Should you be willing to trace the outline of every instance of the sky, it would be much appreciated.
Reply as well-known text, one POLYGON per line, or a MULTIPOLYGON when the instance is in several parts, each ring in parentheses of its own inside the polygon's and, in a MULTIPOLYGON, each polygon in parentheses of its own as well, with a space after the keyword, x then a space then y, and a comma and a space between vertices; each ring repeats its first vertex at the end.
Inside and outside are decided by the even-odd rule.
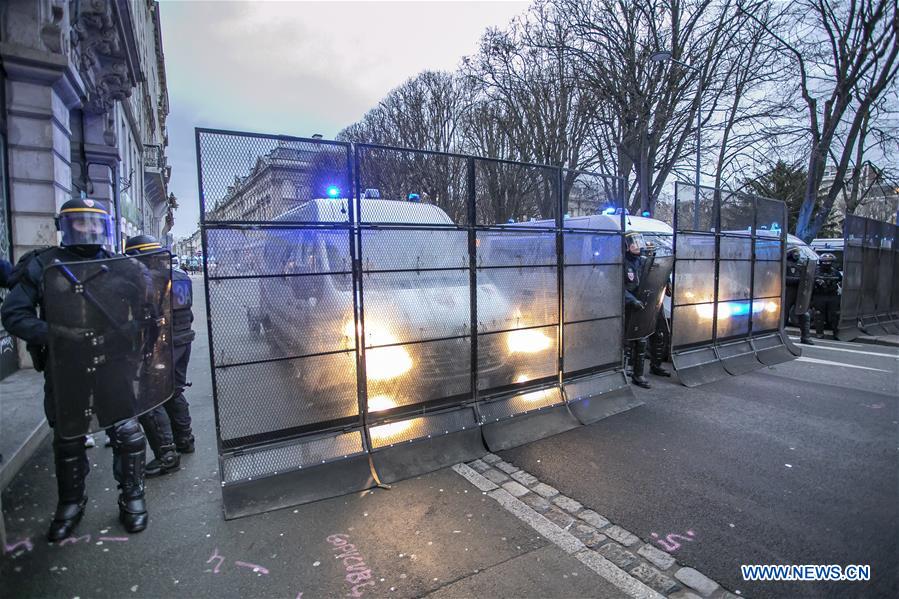
POLYGON ((332 139, 342 128, 357 121, 393 88, 423 70, 454 70, 464 56, 475 53, 481 36, 488 27, 502 27, 527 8, 528 2, 514 1, 470 2, 284 2, 162 1, 160 11, 170 111, 167 121, 169 140, 167 154, 172 173, 169 189, 179 200, 173 232, 176 240, 195 232, 199 216, 194 127, 206 127, 308 137, 317 133, 332 139))

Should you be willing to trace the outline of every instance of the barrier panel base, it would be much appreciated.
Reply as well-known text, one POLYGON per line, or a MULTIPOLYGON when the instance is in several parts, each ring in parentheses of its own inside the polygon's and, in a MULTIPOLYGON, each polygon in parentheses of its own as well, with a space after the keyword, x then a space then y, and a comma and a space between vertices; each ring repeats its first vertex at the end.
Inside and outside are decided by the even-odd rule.
POLYGON ((484 441, 489 450, 493 452, 512 448, 570 430, 579 427, 580 423, 571 413, 565 403, 560 389, 557 385, 539 390, 516 393, 502 396, 479 403, 479 409, 481 420, 481 429, 484 441))
POLYGON ((840 321, 834 335, 838 340, 847 342, 855 340, 863 334, 856 321, 840 321))
POLYGON ((752 343, 756 351, 756 357, 764 366, 772 366, 790 361, 798 357, 789 348, 792 344, 783 334, 779 332, 752 338, 752 343))
POLYGON ((712 382, 725 378, 729 375, 713 347, 705 347, 672 354, 672 363, 682 384, 688 387, 693 387, 712 382))
POLYGON ((372 446, 372 460, 381 482, 390 483, 483 457, 487 452, 482 440, 473 408, 465 406, 394 422, 371 426, 368 431, 372 446))
POLYGON ((881 325, 888 334, 899 334, 899 314, 892 314, 884 314, 881 320, 881 325))
MULTIPOLYGON (((375 484, 367 454, 361 454, 337 461, 316 466, 298 468, 287 472, 279 472, 258 478, 223 484, 222 493, 225 519, 233 519, 297 505, 335 497, 372 488, 375 484)), ((223 468, 227 463, 229 456, 223 456, 223 468)))
POLYGON ((622 371, 609 372, 571 380, 564 383, 564 390, 569 402, 569 408, 572 414, 583 424, 588 425, 600 420, 645 404, 638 400, 622 371))
POLYGON ((756 358, 756 352, 752 344, 749 340, 740 340, 738 341, 721 344, 717 346, 717 351, 725 370, 732 375, 741 375, 761 368, 764 365, 756 358))
POLYGON ((873 316, 862 317, 860 323, 860 328, 863 333, 872 336, 884 335, 888 333, 881 325, 876 315, 871 315, 873 316))

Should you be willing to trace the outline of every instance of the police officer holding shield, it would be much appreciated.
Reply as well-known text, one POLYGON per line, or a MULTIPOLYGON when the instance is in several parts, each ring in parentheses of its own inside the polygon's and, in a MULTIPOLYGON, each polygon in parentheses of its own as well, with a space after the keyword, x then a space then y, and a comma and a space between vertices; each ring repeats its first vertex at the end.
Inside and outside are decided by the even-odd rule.
MULTIPOLYGON (((638 233, 630 232, 625 235, 627 250, 624 262, 624 288, 626 321, 631 320, 635 313, 644 311, 646 304, 637 297, 645 260, 641 255, 642 247, 642 236, 638 233)), ((650 382, 644 377, 644 361, 647 343, 645 336, 637 339, 629 340, 630 348, 630 360, 632 368, 631 381, 642 388, 651 388, 650 382)))
POLYGON ((839 321, 840 297, 842 278, 842 273, 834 267, 835 256, 831 253, 825 253, 819 256, 815 279, 813 301, 815 312, 815 327, 817 336, 821 338, 824 334, 825 324, 836 334, 839 321))
MULTIPOLYGON (((151 477, 177 470, 180 465, 180 453, 194 453, 194 438, 192 434, 189 405, 183 394, 187 384, 187 369, 190 357, 191 344, 195 335, 191 328, 193 319, 192 310, 192 284, 189 276, 183 270, 174 268, 172 274, 173 359, 175 392, 170 400, 140 417, 155 459, 146 465, 146 476, 151 477)), ((128 256, 160 251, 163 247, 155 237, 148 235, 139 235, 126 240, 125 252, 128 256)))
POLYGON ((800 328, 800 343, 808 345, 814 345, 810 335, 811 317, 808 302, 809 304, 811 290, 805 290, 803 283, 808 274, 808 258, 803 256, 799 246, 788 249, 786 264, 787 305, 795 308, 794 312, 800 328))
MULTIPOLYGON (((26 342, 36 370, 44 372, 45 382, 44 410, 49 424, 54 430, 53 443, 59 503, 46 535, 49 541, 58 541, 70 536, 82 517, 86 505, 85 480, 90 468, 85 446, 86 421, 92 414, 71 398, 86 401, 85 405, 121 414, 132 414, 134 399, 132 363, 118 358, 126 349, 138 346, 142 333, 137 328, 145 319, 135 320, 96 331, 59 319, 77 319, 79 314, 51 314, 46 307, 49 296, 65 286, 68 295, 95 302, 91 312, 112 321, 123 308, 130 313, 141 300, 107 309, 90 292, 86 278, 79 280, 72 274, 75 264, 111 258, 113 254, 105 248, 114 246, 112 221, 104 203, 87 199, 72 199, 63 204, 56 220, 57 229, 62 233, 60 245, 33 251, 22 257, 13 274, 13 287, 0 309, 5 329, 26 342), (70 280, 57 276, 57 287, 47 285, 51 268, 57 275, 62 271, 70 280), (67 347, 69 354, 58 352, 59 347, 67 347), (59 389, 59 379, 70 383, 59 389)), ((140 532, 147 526, 148 516, 144 493, 145 438, 135 417, 127 417, 108 423, 107 433, 112 441, 114 475, 120 490, 118 503, 120 520, 128 532, 140 532)), ((97 265, 94 284, 105 285, 120 296, 125 288, 148 289, 134 268, 117 271, 105 265, 97 265)))

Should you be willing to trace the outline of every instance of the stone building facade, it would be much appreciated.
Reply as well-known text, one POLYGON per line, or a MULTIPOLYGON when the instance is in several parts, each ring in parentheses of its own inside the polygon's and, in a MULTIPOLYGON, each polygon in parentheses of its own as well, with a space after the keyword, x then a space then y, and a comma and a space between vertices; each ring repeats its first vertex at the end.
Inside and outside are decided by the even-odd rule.
POLYGON ((153 0, 3 0, 0 4, 0 113, 0 155, 3 195, 0 204, 0 256, 13 261, 31 249, 58 243, 53 217, 65 200, 82 195, 106 202, 115 217, 118 249, 127 236, 143 233, 163 236, 172 225, 171 203, 167 188, 170 172, 164 152, 167 145, 166 120, 169 108, 158 4, 153 0))

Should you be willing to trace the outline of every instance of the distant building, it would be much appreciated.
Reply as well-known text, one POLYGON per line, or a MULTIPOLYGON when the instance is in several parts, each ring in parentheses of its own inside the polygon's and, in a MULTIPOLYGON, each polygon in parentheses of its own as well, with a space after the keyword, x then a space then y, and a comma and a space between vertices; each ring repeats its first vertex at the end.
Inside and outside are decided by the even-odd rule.
POLYGON ((63 202, 84 192, 90 198, 106 201, 114 215, 119 248, 126 237, 141 233, 164 236, 171 224, 168 184, 170 172, 164 151, 168 143, 166 128, 169 105, 158 6, 154 0, 3 0, 0 4, 0 190, 0 256, 15 260, 30 249, 58 243, 53 217, 63 202))
POLYGON ((319 156, 313 150, 291 147, 288 142, 279 142, 277 146, 267 153, 257 157, 245 176, 235 176, 222 197, 214 198, 207 192, 206 220, 243 221, 255 221, 272 220, 288 210, 317 197, 324 197, 326 190, 319 188, 327 185, 318 173, 326 172, 328 168, 318 168, 317 160, 319 156))

